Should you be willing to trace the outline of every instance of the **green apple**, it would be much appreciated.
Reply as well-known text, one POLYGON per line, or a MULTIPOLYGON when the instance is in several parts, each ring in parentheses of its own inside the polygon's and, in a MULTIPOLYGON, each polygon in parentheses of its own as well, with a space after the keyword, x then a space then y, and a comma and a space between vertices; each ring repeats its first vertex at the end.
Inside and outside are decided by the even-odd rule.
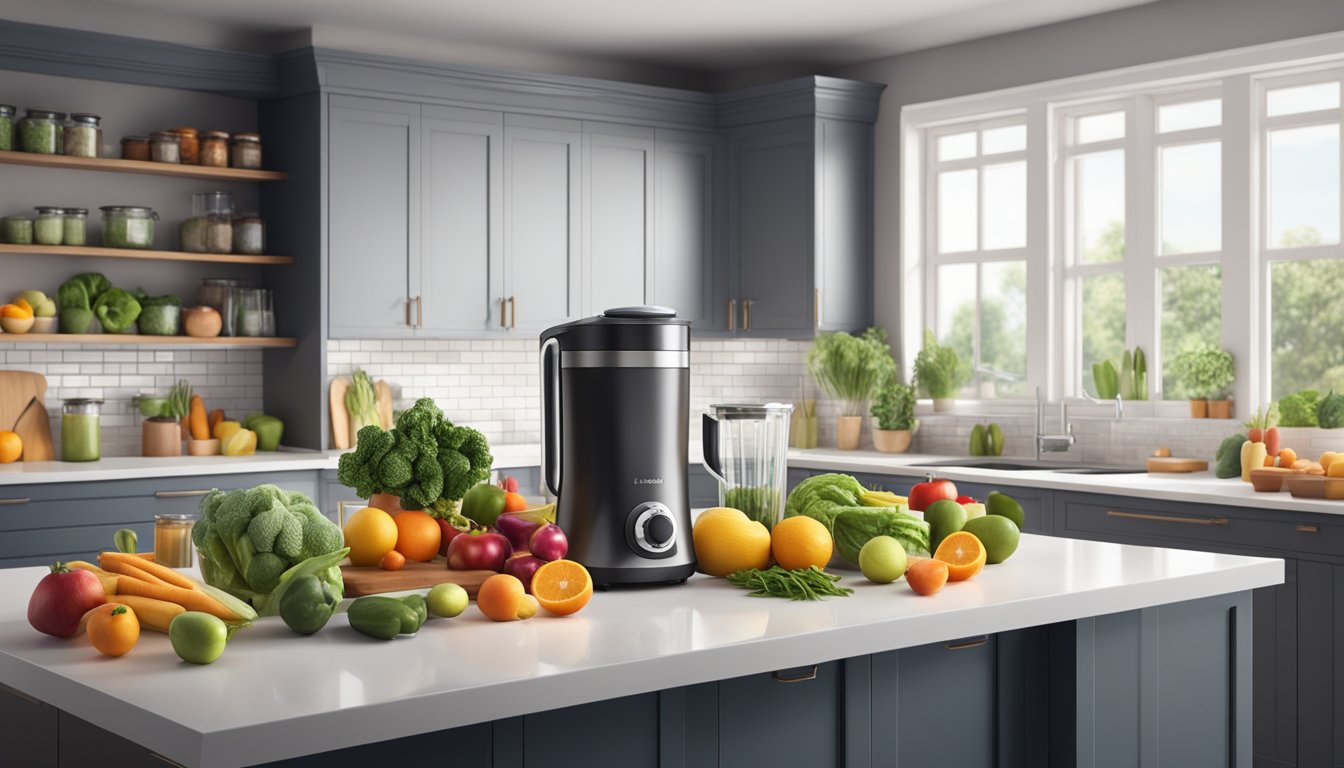
POLYGON ((1020 540, 1020 534, 1016 525, 1006 516, 989 514, 985 516, 969 520, 962 529, 975 535, 986 548, 986 564, 997 564, 1006 560, 1015 552, 1020 540))
POLYGON ((1024 526, 1025 513, 1021 504, 1013 498, 997 491, 992 491, 986 499, 986 507, 988 515, 997 515, 1005 517, 1012 521, 1019 530, 1024 526))
POLYGON ((930 527, 930 552, 936 552, 939 545, 948 535, 962 529, 968 518, 967 512, 964 506, 950 499, 941 499, 930 504, 924 511, 924 518, 930 527))
POLYGON ((56 314, 56 308, 55 303, 42 292, 37 290, 30 289, 23 292, 16 298, 26 300, 33 309, 34 317, 54 317, 56 314))
POLYGON ((458 616, 466 609, 469 600, 468 593, 459 585, 451 583, 445 583, 434 586, 429 592, 426 597, 429 612, 436 617, 449 618, 458 616))
POLYGON ((189 611, 175 616, 171 621, 169 627, 169 639, 174 650, 182 660, 190 663, 203 665, 212 663, 222 655, 228 638, 228 628, 222 620, 208 613, 189 611))
POLYGON ((902 577, 907 567, 907 555, 901 543, 891 536, 881 535, 871 539, 861 548, 858 559, 861 572, 868 580, 881 584, 890 583, 902 577))

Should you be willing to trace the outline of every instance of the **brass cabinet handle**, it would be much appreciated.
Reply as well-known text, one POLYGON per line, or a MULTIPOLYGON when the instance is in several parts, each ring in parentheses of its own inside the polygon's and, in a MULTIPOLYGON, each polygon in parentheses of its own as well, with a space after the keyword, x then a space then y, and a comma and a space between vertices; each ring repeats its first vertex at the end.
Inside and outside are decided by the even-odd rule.
POLYGON ((951 651, 970 649, 981 647, 987 644, 988 640, 988 636, 979 636, 981 637, 963 641, 945 643, 945 649, 951 651))
POLYGON ((751 308, 753 301, 750 299, 742 299, 743 311, 743 331, 750 331, 751 327, 751 308))
POLYGON ((416 309, 416 327, 418 328, 423 327, 423 302, 421 296, 415 297, 416 309))
POLYGON ((30 503, 30 497, 22 497, 20 498, 16 498, 0 499, 0 506, 21 505, 30 503))
POLYGON ((814 310, 813 314, 814 326, 814 331, 819 330, 820 302, 820 288, 816 287, 814 290, 814 310))
POLYGON ((512 296, 510 298, 510 328, 516 328, 516 308, 517 304, 516 297, 512 296))
POLYGON ((414 300, 412 297, 408 297, 405 303, 405 324, 409 327, 414 327, 414 326, 411 320, 411 306, 414 300))
POLYGON ((778 670, 772 673, 773 679, 777 682, 786 684, 802 682, 813 680, 817 678, 819 669, 818 665, 812 665, 808 671, 798 675, 783 675, 778 670))
POLYGON ((1318 533, 1318 527, 1313 524, 1296 524, 1296 531, 1303 533, 1311 533, 1313 534, 1318 533))
POLYGON ((203 489, 199 490, 167 491, 155 491, 153 495, 157 498, 173 498, 196 497, 204 496, 210 493, 210 489, 203 489))
POLYGON ((508 300, 507 298, 501 297, 500 302, 500 328, 508 328, 506 314, 508 300))
POLYGON ((728 322, 727 320, 728 330, 732 331, 736 329, 736 321, 735 317, 736 313, 736 299, 730 298, 726 300, 728 322))
POLYGON ((1107 516, 1112 517, 1161 522, 1188 524, 1210 526, 1223 526, 1228 524, 1228 518, 1224 517, 1205 518, 1163 515, 1107 510, 1107 516))

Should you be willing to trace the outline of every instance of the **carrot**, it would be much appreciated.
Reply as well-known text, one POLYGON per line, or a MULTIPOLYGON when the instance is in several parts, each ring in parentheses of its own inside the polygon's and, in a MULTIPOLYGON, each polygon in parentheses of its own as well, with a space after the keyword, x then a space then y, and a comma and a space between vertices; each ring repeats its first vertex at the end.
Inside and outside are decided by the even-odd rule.
POLYGON ((156 578, 160 581, 181 588, 194 590, 198 588, 195 582, 173 569, 155 562, 143 561, 139 556, 108 552, 100 556, 100 561, 117 562, 126 563, 156 578))
POLYGON ((1263 442, 1263 430, 1260 428, 1251 428, 1248 433, 1248 440, 1253 443, 1258 442, 1263 442))
POLYGON ((216 425, 225 420, 225 412, 221 409, 215 409, 210 412, 208 420, 209 431, 209 435, 213 435, 216 425))
POLYGON ((210 438, 210 432, 207 415, 202 398, 199 394, 193 394, 190 400, 189 413, 189 420, 191 437, 196 440, 206 440, 210 438))
POLYGON ((186 611, 184 607, 176 603, 137 595, 119 595, 113 600, 108 601, 126 605, 134 611, 142 627, 166 633, 173 617, 186 611))
POLYGON ((1270 455, 1278 455, 1280 448, 1280 439, 1277 427, 1272 426, 1265 429, 1263 436, 1266 448, 1270 455))
POLYGON ((160 578, 145 571, 128 562, 104 560, 100 558, 100 564, 110 573, 164 586, 174 586, 160 578))
POLYGON ((227 621, 238 620, 246 618, 231 610, 214 598, 201 591, 188 589, 141 580, 131 576, 122 575, 118 580, 118 596, 127 595, 137 595, 175 603, 189 610, 205 612, 227 621))

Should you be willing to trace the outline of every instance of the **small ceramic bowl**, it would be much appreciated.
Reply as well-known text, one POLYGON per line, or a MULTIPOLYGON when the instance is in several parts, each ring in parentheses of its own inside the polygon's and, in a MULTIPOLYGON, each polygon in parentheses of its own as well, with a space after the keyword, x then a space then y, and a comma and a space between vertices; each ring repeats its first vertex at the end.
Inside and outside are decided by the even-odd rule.
POLYGON ((187 441, 187 451, 190 456, 210 456, 217 455, 220 450, 220 440, 212 438, 211 439, 199 440, 192 439, 187 441))
POLYGON ((1284 479, 1288 475, 1293 474, 1291 470, 1286 468, 1268 467, 1253 469, 1250 473, 1251 484, 1256 492, 1278 492, 1283 490, 1284 479))
POLYGON ((1325 498, 1335 500, 1344 500, 1344 478, 1326 478, 1325 485, 1325 498))
POLYGON ((25 318, 20 318, 0 317, 0 328, 3 328, 5 333, 14 334, 21 334, 28 333, 32 328, 34 324, 35 318, 31 317, 25 318))
POLYGON ((33 325, 30 332, 41 334, 53 334, 57 332, 58 328, 58 317, 35 317, 33 325))

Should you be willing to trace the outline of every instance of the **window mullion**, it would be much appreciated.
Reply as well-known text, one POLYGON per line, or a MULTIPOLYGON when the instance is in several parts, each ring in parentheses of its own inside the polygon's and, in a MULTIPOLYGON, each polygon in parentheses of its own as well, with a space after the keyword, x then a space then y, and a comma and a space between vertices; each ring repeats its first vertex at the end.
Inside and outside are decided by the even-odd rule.
POLYGON ((1039 387, 1050 397, 1059 391, 1048 376, 1052 366, 1058 366, 1058 338, 1050 329, 1059 327, 1059 323, 1052 322, 1058 311, 1058 298, 1050 288, 1053 280, 1050 228, 1051 168, 1049 148, 1056 137, 1048 130, 1050 110, 1045 102, 1030 106, 1027 113, 1027 219, 1026 242, 1027 284, 1027 393, 1039 387))
POLYGON ((1262 288, 1264 268, 1259 255, 1261 213, 1256 210, 1257 190, 1263 195, 1262 163, 1256 149, 1262 147, 1254 115, 1258 110, 1254 84, 1248 75, 1227 78, 1224 87, 1222 166, 1222 344, 1234 357, 1238 374, 1235 380, 1235 399, 1246 404, 1242 410, 1249 410, 1268 392, 1267 337, 1266 329, 1268 321, 1262 288))
POLYGON ((1157 226, 1158 191, 1156 184, 1155 123, 1151 97, 1141 96, 1136 98, 1129 114, 1127 132, 1131 139, 1126 157, 1126 237, 1124 279, 1125 284, 1126 320, 1125 349, 1142 345, 1147 351, 1155 348, 1158 305, 1154 255, 1158 243, 1157 226))

